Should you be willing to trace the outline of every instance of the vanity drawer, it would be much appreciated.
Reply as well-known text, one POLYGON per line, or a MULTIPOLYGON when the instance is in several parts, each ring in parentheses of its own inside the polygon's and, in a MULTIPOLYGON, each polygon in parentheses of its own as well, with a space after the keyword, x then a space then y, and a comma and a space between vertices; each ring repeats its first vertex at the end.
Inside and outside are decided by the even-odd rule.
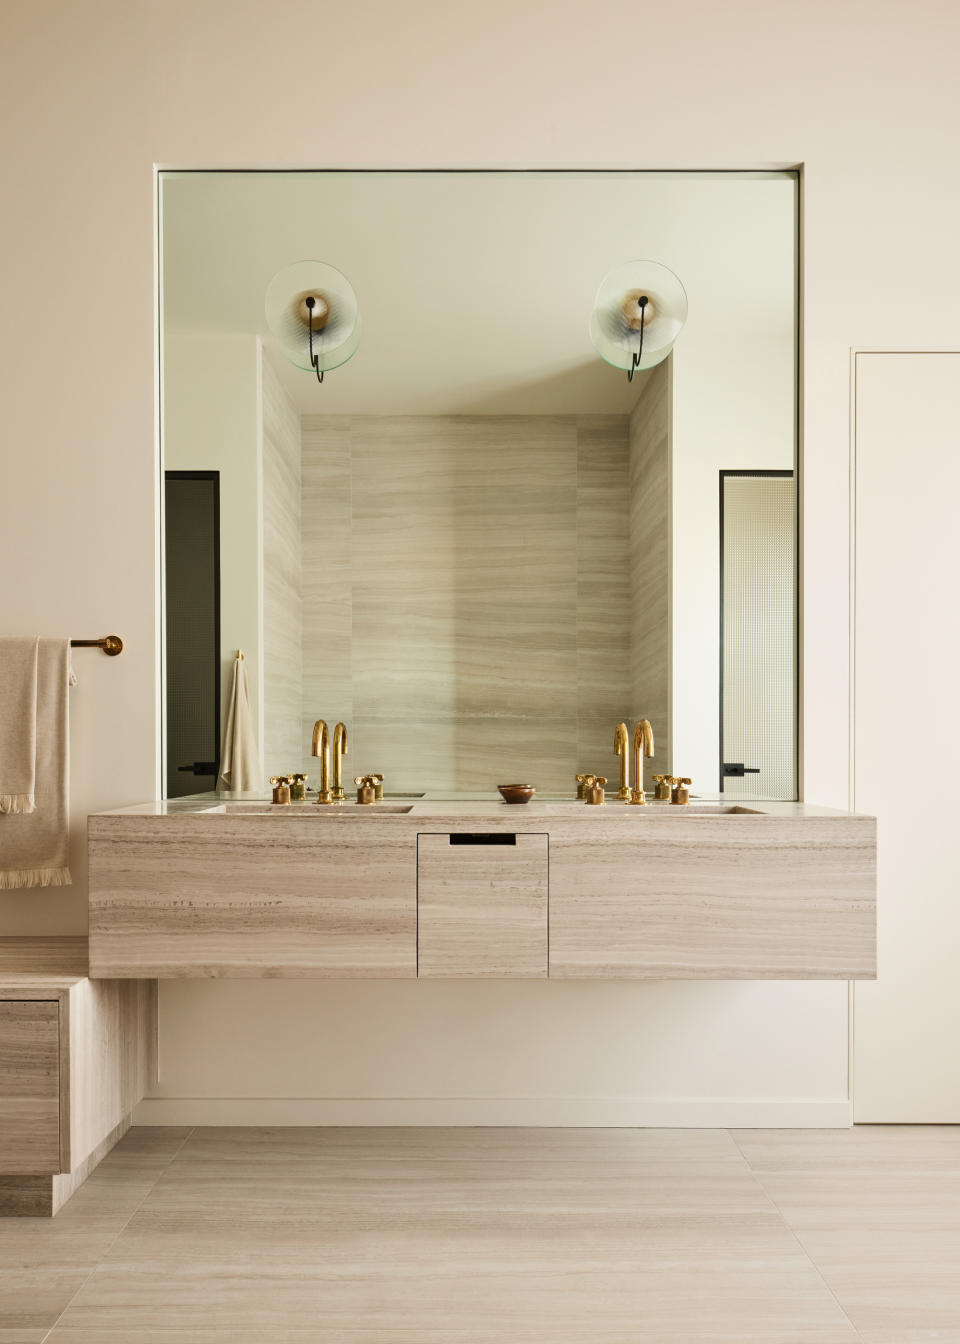
POLYGON ((421 834, 418 838, 418 975, 424 978, 545 978, 547 974, 548 835, 498 833, 494 835, 446 834, 421 834))
POLYGON ((416 836, 411 830, 389 824, 403 819, 387 816, 388 828, 371 837, 368 819, 315 808, 308 814, 203 817, 199 816, 125 818, 117 828, 90 819, 90 968, 94 978, 291 977, 324 978, 414 978, 416 974, 416 836))
POLYGON ((599 821, 592 838, 551 836, 550 971, 555 978, 753 979, 870 979, 876 976, 876 843, 874 819, 854 816, 786 819, 756 814, 739 816, 651 816, 619 818, 619 826, 599 821), (635 827, 633 835, 624 836, 624 820, 635 827))
POLYGON ((2 1000, 0 1004, 0 1171, 13 1174, 19 1173, 43 1175, 61 1171, 60 1154, 59 1002, 55 1000, 2 1000))

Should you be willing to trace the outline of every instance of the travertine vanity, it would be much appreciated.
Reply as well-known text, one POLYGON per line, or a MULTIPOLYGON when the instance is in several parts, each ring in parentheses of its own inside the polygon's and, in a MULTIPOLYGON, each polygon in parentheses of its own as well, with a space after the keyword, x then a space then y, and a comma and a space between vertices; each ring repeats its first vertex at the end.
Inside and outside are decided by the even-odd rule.
POLYGON ((512 807, 496 802, 431 799, 414 802, 328 808, 193 800, 149 804, 90 817, 90 974, 103 977, 564 978, 852 979, 875 977, 875 820, 800 803, 758 803, 732 808, 715 804, 588 807, 564 801, 512 807))

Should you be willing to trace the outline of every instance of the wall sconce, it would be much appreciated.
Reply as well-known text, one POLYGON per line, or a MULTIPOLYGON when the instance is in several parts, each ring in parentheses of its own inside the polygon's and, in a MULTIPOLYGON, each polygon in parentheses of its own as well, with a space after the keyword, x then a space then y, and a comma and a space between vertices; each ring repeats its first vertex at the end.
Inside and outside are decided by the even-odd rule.
POLYGON ((265 307, 267 321, 285 356, 298 368, 315 371, 318 382, 322 383, 324 373, 345 363, 355 354, 360 342, 361 326, 357 297, 349 281, 339 270, 323 262, 305 260, 285 267, 272 278, 266 290, 265 307))
POLYGON ((638 370, 648 369, 661 362, 670 352, 686 320, 688 309, 686 293, 680 280, 670 269, 656 262, 638 260, 625 263, 608 272, 599 286, 590 320, 590 338, 600 356, 614 367, 626 370, 630 382, 638 370))

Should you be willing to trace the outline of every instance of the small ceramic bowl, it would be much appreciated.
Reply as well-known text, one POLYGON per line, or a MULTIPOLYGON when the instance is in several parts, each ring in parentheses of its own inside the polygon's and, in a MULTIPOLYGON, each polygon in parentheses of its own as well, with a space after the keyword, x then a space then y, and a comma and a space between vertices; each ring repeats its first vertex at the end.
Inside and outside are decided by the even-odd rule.
POLYGON ((507 804, 524 804, 529 802, 533 797, 536 791, 535 786, 529 785, 512 784, 508 785, 499 785, 498 790, 507 804))

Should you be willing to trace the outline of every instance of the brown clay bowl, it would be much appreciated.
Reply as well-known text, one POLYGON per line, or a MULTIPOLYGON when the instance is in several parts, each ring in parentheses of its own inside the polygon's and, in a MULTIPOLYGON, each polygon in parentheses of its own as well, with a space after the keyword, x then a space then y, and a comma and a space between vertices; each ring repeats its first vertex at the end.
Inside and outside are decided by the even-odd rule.
POLYGON ((498 790, 507 804, 524 804, 529 802, 533 797, 536 791, 535 786, 529 785, 512 784, 508 785, 499 785, 498 790))

